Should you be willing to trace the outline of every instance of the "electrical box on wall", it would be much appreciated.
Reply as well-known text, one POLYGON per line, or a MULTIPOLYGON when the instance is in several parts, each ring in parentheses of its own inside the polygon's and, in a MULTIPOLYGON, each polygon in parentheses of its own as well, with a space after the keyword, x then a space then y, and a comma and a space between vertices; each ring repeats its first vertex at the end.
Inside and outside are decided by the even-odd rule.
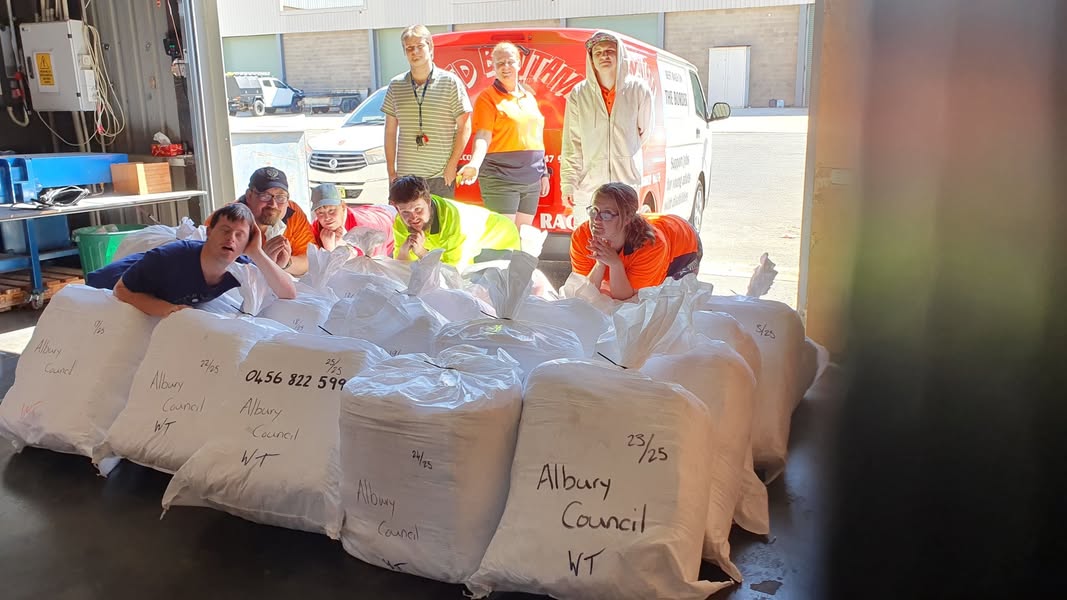
POLYGON ((23 55, 25 60, 32 108, 37 111, 89 111, 97 109, 98 93, 92 58, 87 48, 82 21, 70 20, 66 21, 19 24, 23 55))

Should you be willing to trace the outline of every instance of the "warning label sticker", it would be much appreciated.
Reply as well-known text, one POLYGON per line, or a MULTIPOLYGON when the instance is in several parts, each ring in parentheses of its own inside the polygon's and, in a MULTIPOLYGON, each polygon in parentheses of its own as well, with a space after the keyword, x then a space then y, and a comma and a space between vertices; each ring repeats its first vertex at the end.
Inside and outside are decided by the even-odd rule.
POLYGON ((35 61, 37 69, 39 87, 43 90, 55 90, 56 86, 51 53, 39 52, 35 54, 35 61))

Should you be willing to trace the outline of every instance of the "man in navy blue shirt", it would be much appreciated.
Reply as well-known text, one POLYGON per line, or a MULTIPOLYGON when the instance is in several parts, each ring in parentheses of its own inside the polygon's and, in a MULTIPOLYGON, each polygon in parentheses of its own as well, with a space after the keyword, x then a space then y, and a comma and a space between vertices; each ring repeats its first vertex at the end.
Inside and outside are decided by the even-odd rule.
POLYGON ((293 280, 263 251, 263 236, 249 208, 243 204, 235 203, 220 208, 209 219, 207 241, 184 240, 172 242, 144 253, 131 255, 91 273, 86 278, 88 286, 113 290, 116 298, 133 306, 151 316, 164 317, 179 310, 207 302, 240 285, 236 278, 226 270, 233 262, 254 263, 264 275, 271 288, 279 298, 289 299, 297 297, 293 280))

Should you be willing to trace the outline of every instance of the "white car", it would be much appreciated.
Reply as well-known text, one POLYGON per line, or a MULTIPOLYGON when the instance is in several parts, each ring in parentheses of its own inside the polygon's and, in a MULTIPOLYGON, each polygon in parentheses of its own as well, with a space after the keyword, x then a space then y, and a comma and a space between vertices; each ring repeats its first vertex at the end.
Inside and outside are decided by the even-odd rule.
POLYGON ((308 141, 308 179, 310 186, 314 187, 322 183, 333 183, 344 190, 346 198, 362 204, 386 204, 388 200, 389 181, 383 144, 385 117, 381 110, 385 95, 386 87, 378 90, 363 101, 338 129, 315 137, 308 141))

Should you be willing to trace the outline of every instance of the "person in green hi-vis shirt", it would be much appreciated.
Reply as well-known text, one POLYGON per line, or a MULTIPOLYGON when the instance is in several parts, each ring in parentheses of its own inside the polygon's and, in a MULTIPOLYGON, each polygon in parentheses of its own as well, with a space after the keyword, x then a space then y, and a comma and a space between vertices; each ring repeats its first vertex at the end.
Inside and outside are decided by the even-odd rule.
POLYGON ((410 175, 396 179, 390 187, 389 202, 398 212, 393 228, 395 243, 395 258, 402 260, 417 260, 433 250, 443 249, 442 262, 454 266, 461 271, 473 263, 510 257, 511 252, 521 249, 518 229, 509 218, 482 208, 431 194, 426 179, 410 175))

